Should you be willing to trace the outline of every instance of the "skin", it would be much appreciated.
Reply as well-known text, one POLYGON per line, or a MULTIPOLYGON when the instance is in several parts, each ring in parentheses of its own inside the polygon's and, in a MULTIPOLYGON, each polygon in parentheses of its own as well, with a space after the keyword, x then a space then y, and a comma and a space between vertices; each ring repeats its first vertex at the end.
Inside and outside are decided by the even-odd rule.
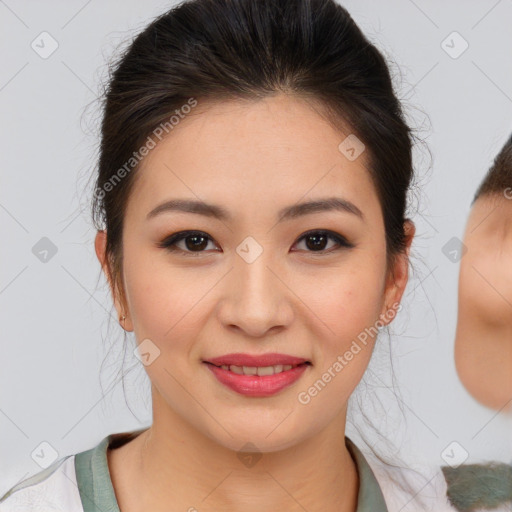
POLYGON ((512 413, 512 212, 512 201, 505 196, 481 196, 473 205, 466 225, 463 242, 468 249, 461 259, 458 290, 458 312, 455 347, 455 363, 460 380, 472 396, 479 402, 487 407, 512 413))
MULTIPOLYGON (((377 195, 368 173, 365 152, 351 162, 337 148, 347 135, 335 129, 306 100, 279 95, 256 102, 230 102, 196 107, 197 115, 188 116, 143 160, 139 178, 128 203, 123 236, 123 282, 126 304, 112 288, 116 310, 127 317, 123 328, 134 332, 138 343, 149 337, 161 353, 146 369, 152 384, 153 425, 125 446, 108 451, 108 462, 121 511, 220 510, 355 511, 359 484, 358 472, 344 442, 348 398, 362 377, 372 353, 373 339, 307 404, 299 403, 297 395, 315 383, 366 327, 370 327, 400 301, 408 279, 408 255, 415 229, 411 221, 405 223, 409 244, 392 269, 386 269, 384 223, 377 195), (202 360, 232 352, 257 354, 276 352, 302 357, 313 363, 298 381, 269 398, 240 396, 217 381, 202 360), (324 211, 277 223, 277 211, 294 203, 336 195, 352 202, 364 213, 364 220, 347 212, 324 211), (222 221, 191 213, 167 212, 146 221, 148 212, 170 198, 198 199, 223 206, 234 215, 232 221, 222 221), (169 235, 184 230, 200 230, 212 238, 200 253, 189 256, 156 246, 169 235), (311 229, 331 229, 355 245, 349 249, 328 238, 320 252, 300 236, 311 229), (250 265, 236 253, 237 246, 249 235, 264 249, 261 255, 250 265), (253 443, 262 457, 253 467, 246 467, 236 455, 247 442, 253 443)), ((104 255, 106 232, 99 231, 96 238, 96 252, 108 278, 104 255)), ((186 239, 177 246, 187 252, 186 239)))

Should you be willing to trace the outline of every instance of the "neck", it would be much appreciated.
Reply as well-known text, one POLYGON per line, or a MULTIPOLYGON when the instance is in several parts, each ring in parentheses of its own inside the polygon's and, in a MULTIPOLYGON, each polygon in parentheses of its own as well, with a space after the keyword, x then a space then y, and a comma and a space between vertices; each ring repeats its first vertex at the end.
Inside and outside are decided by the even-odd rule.
MULTIPOLYGON (((121 510, 128 512, 140 510, 169 511, 169 503, 176 510, 199 511, 203 512, 220 510, 249 512, 262 510, 315 511, 355 512, 357 505, 359 481, 356 466, 345 444, 345 427, 346 409, 341 417, 335 418, 325 430, 308 439, 288 448, 272 452, 259 453, 239 452, 228 449, 204 435, 162 404, 154 403, 153 425, 128 444, 117 450, 125 450, 120 468, 134 468, 121 479, 126 483, 119 494, 126 497, 130 489, 138 490, 124 504, 118 499, 121 510)), ((163 400, 154 394, 154 401, 163 400)))

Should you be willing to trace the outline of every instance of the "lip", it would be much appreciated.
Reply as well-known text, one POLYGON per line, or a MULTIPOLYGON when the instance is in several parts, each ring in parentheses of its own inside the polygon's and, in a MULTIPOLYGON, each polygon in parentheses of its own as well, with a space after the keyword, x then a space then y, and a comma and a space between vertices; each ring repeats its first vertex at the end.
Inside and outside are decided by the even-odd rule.
POLYGON ((204 361, 202 364, 206 365, 219 382, 236 392, 242 395, 253 397, 267 397, 273 395, 296 382, 304 373, 311 364, 305 363, 299 364, 288 370, 272 375, 261 376, 255 375, 241 375, 217 366, 209 362, 204 361))
POLYGON ((233 353, 205 360, 204 362, 212 364, 216 366, 228 365, 256 367, 261 367, 279 365, 299 365, 303 363, 311 363, 305 359, 289 355, 277 353, 270 353, 258 355, 253 355, 241 353, 233 353))

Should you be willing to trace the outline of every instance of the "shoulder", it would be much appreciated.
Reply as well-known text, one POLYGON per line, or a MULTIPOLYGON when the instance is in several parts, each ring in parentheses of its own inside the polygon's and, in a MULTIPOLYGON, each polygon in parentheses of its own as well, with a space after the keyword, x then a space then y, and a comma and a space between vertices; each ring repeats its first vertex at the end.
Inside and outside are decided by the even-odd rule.
POLYGON ((148 427, 136 431, 115 433, 103 438, 100 442, 91 448, 59 459, 47 468, 17 484, 0 496, 0 512, 84 512, 84 510, 99 510, 115 512, 119 512, 118 506, 110 475, 107 457, 107 449, 121 446, 139 435, 148 427))
POLYGON ((55 462, 47 468, 16 484, 0 497, 0 512, 83 512, 82 504, 76 479, 75 466, 75 455, 69 455, 55 462))

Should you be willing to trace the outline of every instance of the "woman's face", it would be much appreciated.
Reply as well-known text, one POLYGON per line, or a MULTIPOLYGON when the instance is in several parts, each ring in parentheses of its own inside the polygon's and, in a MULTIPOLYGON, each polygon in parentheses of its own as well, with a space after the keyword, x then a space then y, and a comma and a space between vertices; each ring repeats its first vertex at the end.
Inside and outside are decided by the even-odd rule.
MULTIPOLYGON (((289 447, 332 425, 344 429, 347 399, 359 382, 369 361, 375 339, 364 330, 374 327, 382 314, 383 324, 390 323, 407 282, 407 257, 400 258, 395 269, 395 281, 387 280, 385 234, 379 201, 366 168, 367 156, 360 145, 340 145, 349 134, 336 131, 304 101, 281 95, 256 102, 215 104, 184 120, 145 158, 127 206, 123 237, 123 280, 127 304, 125 328, 134 331, 152 384, 154 422, 177 417, 222 445, 237 450, 249 439, 263 452, 289 447), (251 396, 220 382, 206 361, 233 353, 256 355, 277 353, 309 360, 296 381, 264 396, 256 391, 251 396), (307 202, 332 199, 352 204, 348 208, 299 207, 307 202), (168 201, 197 201, 196 212, 165 208, 153 212, 168 201), (168 247, 162 245, 172 234, 189 231, 199 232, 168 247), (323 237, 319 230, 328 231, 336 238, 323 237), (207 216, 206 204, 215 206, 207 216), (223 218, 212 215, 222 209, 223 218), (279 215, 288 209, 296 214, 279 215)), ((96 243, 100 261, 104 240, 100 232, 96 243)), ((118 313, 124 312, 116 297, 118 313)), ((235 381, 241 379, 228 370, 235 381)))

